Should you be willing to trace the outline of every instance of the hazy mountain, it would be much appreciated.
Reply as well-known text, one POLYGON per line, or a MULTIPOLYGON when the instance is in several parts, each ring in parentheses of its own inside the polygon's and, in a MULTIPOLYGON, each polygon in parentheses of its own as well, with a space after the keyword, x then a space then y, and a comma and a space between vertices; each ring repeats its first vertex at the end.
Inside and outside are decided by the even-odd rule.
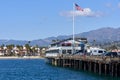
POLYGON ((3 44, 8 45, 9 44, 13 44, 18 45, 16 44, 23 45, 25 44, 28 43, 28 41, 18 40, 0 40, 0 45, 3 44))
MULTIPOLYGON (((96 30, 92 30, 90 31, 77 34, 74 35, 77 37, 84 37, 88 39, 89 42, 90 40, 90 42, 94 40, 96 40, 98 42, 113 41, 120 41, 120 28, 112 28, 109 27, 105 28, 101 28, 96 30)), ((51 41, 49 40, 60 39, 65 39, 71 37, 72 37, 72 35, 66 36, 62 35, 64 36, 52 37, 46 39, 48 40, 51 41)))
MULTIPOLYGON (((83 37, 87 38, 89 42, 93 42, 91 41, 96 40, 98 42, 114 41, 120 41, 120 28, 112 28, 109 27, 105 28, 101 28, 96 30, 92 30, 88 32, 78 33, 80 34, 75 34, 76 37, 83 37)), ((69 36, 63 35, 59 35, 61 36, 54 37, 50 37, 43 39, 41 39, 30 41, 30 43, 28 44, 33 45, 46 46, 52 42, 52 40, 60 39, 58 40, 66 39, 72 37, 72 35, 67 35, 69 36)), ((13 44, 18 45, 16 44, 23 45, 25 44, 28 43, 28 41, 18 40, 5 40, 1 39, 0 42, 0 44, 6 44, 4 45, 9 44, 13 44)))
POLYGON ((102 42, 109 41, 120 41, 120 28, 111 28, 107 27, 109 28, 103 28, 95 30, 89 31, 90 32, 86 32, 79 34, 75 35, 77 36, 81 37, 79 36, 83 37, 87 37, 88 40, 91 41, 95 40, 99 42, 100 42, 104 41, 102 42))

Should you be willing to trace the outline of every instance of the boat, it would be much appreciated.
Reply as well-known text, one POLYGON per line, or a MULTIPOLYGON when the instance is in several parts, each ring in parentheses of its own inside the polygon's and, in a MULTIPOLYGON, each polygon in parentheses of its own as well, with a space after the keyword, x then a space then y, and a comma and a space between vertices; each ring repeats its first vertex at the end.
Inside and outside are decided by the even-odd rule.
POLYGON ((68 55, 81 54, 81 53, 84 54, 82 53, 86 50, 86 46, 87 40, 86 38, 75 38, 73 43, 73 38, 69 38, 69 39, 62 40, 58 41, 58 39, 55 43, 54 41, 52 44, 51 43, 45 53, 46 54, 45 57, 55 57, 70 54, 68 55))

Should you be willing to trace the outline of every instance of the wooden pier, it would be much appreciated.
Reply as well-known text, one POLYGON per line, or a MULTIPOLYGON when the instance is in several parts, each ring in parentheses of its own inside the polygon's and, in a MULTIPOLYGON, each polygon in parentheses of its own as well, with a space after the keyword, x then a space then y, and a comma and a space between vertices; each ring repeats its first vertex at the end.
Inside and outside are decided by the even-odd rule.
POLYGON ((46 57, 47 61, 48 60, 47 62, 51 64, 51 65, 63 67, 70 68, 78 70, 82 70, 96 73, 100 75, 109 75, 115 77, 120 77, 120 57, 110 57, 94 56, 86 56, 82 55, 84 56, 76 55, 72 56, 74 55, 62 55, 62 58, 61 56, 55 57, 46 57))

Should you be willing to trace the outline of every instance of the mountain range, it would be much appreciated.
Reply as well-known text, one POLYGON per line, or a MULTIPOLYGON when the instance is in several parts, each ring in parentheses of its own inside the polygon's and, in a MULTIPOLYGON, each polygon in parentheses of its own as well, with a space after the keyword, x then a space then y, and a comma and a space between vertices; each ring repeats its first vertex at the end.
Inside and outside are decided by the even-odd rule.
MULTIPOLYGON (((92 30, 90 31, 77 34, 75 34, 75 37, 83 37, 88 39, 88 42, 93 42, 91 41, 96 40, 96 42, 105 42, 110 41, 108 42, 113 41, 120 41, 120 28, 116 28, 106 27, 107 28, 102 28, 94 30, 92 30)), ((60 40, 70 38, 73 36, 71 35, 66 35, 68 36, 64 35, 60 35, 56 37, 50 37, 43 39, 34 40, 30 41, 30 42, 30 43, 28 44, 33 45, 44 46, 48 46, 52 41, 53 40, 60 40)), ((7 40, 1 39, 0 42, 0 46, 2 44, 9 45, 7 44, 23 45, 27 43, 28 43, 29 41, 25 40, 7 40)))

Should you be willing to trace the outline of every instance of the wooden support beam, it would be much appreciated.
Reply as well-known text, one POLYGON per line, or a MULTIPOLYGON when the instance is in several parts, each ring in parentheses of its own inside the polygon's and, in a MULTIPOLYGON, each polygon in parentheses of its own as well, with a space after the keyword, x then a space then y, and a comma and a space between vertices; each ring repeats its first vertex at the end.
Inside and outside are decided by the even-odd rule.
POLYGON ((106 63, 104 67, 105 69, 105 75, 107 75, 107 65, 106 63))
POLYGON ((112 66, 112 71, 111 75, 113 78, 114 74, 114 64, 112 62, 111 68, 112 66))
POLYGON ((93 62, 89 61, 89 70, 91 73, 92 69, 91 71, 92 67, 92 63, 93 62))
POLYGON ((65 59, 63 59, 63 67, 65 67, 65 59))
POLYGON ((84 63, 84 69, 86 72, 86 62, 84 61, 83 65, 84 63))
POLYGON ((101 66, 102 68, 101 63, 99 63, 99 75, 103 74, 100 72, 102 72, 101 69, 102 69, 101 66))
POLYGON ((82 62, 83 61, 79 60, 79 68, 81 71, 82 67, 82 62))
POLYGON ((118 75, 118 70, 117 72, 118 68, 117 70, 118 66, 117 68, 118 64, 116 62, 115 67, 115 74, 116 78, 118 75))
POLYGON ((96 63, 94 63, 94 71, 96 74, 96 63))

